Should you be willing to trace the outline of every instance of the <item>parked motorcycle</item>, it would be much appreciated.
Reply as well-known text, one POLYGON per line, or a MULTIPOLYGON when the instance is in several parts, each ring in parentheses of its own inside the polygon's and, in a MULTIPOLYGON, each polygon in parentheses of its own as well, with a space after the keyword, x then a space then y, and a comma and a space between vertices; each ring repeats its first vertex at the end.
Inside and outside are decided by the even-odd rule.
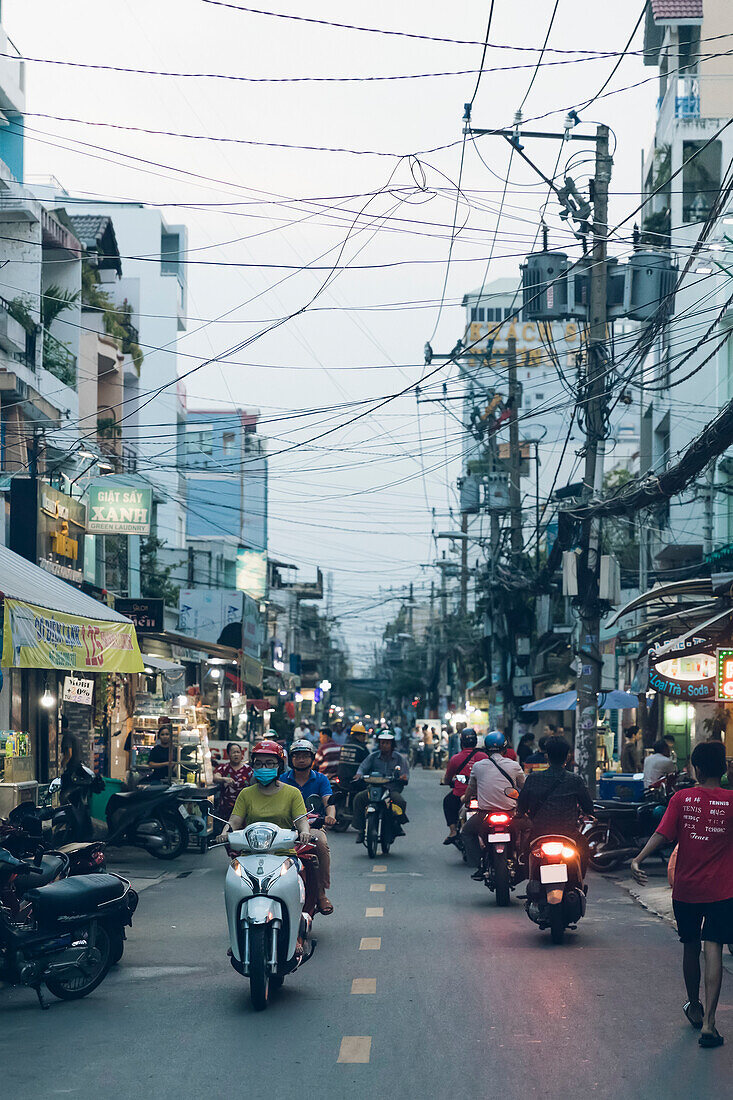
MULTIPOLYGON (((0 980, 35 989, 41 1008, 49 1008, 41 988, 43 983, 55 997, 65 1000, 78 999, 91 993, 105 977, 113 961, 115 937, 124 936, 124 925, 131 925, 138 899, 128 880, 112 874, 97 874, 58 881, 26 892, 31 908, 23 919, 15 920, 5 906, 0 906, 0 980)), ((14 856, 5 849, 0 849, 0 890, 4 890, 17 874, 44 874, 41 869, 14 856)))
POLYGON ((485 817, 485 829, 481 868, 484 873, 484 881, 487 887, 496 893, 496 904, 501 907, 508 906, 511 900, 511 890, 521 878, 521 868, 518 861, 510 826, 512 815, 507 812, 492 811, 485 817))
MULTIPOLYGON (((197 810, 197 819, 205 824, 209 809, 207 790, 186 784, 137 786, 133 791, 115 793, 109 799, 105 809, 107 832, 103 838, 107 845, 129 845, 142 848, 161 860, 173 860, 187 849, 189 835, 188 820, 191 815, 187 805, 193 804, 197 810)), ((93 839, 94 831, 89 805, 92 782, 79 781, 76 786, 76 799, 51 810, 51 834, 54 842, 59 843, 59 836, 65 841, 87 841, 93 839)), ((89 771, 95 781, 104 781, 89 771)))
POLYGON ((594 817, 583 825, 582 832, 588 845, 590 866, 596 871, 605 872, 612 871, 635 856, 656 830, 663 816, 670 799, 677 789, 682 789, 690 783, 687 776, 672 775, 661 779, 646 790, 642 801, 626 802, 616 799, 594 801, 594 817))
POLYGON ((558 833, 539 837, 530 844, 529 855, 529 872, 525 908, 530 919, 542 929, 549 928, 553 944, 563 943, 566 928, 575 929, 577 923, 585 913, 587 889, 583 882, 580 854, 574 841, 558 833))
POLYGON ((226 845, 231 861, 226 874, 224 891, 230 942, 232 967, 250 980, 250 998, 255 1010, 264 1010, 268 1005, 271 990, 281 987, 286 976, 296 970, 312 956, 316 943, 312 935, 313 910, 309 911, 308 899, 313 890, 317 861, 314 844, 299 844, 296 832, 279 828, 269 822, 259 822, 227 834, 226 845))
POLYGON ((365 776, 365 781, 369 795, 366 812, 365 844, 370 858, 375 859, 379 845, 384 855, 388 854, 394 840, 400 833, 400 819, 403 815, 403 809, 392 801, 391 786, 399 780, 400 769, 398 765, 392 777, 365 776))

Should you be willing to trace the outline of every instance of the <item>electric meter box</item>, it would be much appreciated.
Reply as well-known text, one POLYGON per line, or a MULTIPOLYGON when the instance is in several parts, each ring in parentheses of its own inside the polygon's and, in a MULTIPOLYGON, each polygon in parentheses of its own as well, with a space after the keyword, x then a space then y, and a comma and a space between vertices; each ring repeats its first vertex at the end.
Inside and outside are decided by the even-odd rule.
POLYGON ((665 303, 665 315, 671 315, 674 311, 674 293, 677 276, 677 269, 673 264, 669 252, 644 250, 632 253, 628 261, 627 268, 625 314, 632 319, 642 321, 648 320, 656 314, 661 302, 665 303))
POLYGON ((528 256, 526 264, 522 266, 523 316, 526 321, 549 321, 565 319, 568 315, 567 302, 567 283, 568 255, 561 252, 540 252, 528 256))

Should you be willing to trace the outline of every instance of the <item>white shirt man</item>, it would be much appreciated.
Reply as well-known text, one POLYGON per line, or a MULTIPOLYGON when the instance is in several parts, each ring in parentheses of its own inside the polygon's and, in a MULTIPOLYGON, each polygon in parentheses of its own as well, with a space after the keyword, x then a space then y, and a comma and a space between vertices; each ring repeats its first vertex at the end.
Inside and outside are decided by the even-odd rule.
POLYGON ((668 754, 668 750, 665 742, 657 742, 654 747, 654 752, 647 757, 644 762, 643 773, 644 788, 648 788, 668 774, 673 774, 677 772, 677 766, 668 754), (663 746, 666 751, 658 751, 663 746))
POLYGON ((471 772, 470 787, 476 786, 476 796, 481 810, 515 810, 517 800, 505 794, 506 789, 513 786, 520 790, 526 776, 520 764, 498 753, 492 753, 489 758, 476 762, 471 772))

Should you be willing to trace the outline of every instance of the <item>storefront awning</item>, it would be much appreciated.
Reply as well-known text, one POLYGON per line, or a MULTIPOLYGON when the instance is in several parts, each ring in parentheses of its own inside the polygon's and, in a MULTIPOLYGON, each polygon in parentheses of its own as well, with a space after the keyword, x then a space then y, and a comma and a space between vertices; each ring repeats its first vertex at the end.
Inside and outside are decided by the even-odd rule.
POLYGON ((0 545, 0 592, 4 599, 3 649, 2 667, 64 669, 88 672, 142 672, 143 668, 134 625, 129 619, 4 547, 0 545))
POLYGON ((148 654, 143 654, 142 658, 146 667, 150 667, 157 672, 162 672, 165 674, 179 674, 185 671, 182 664, 156 656, 148 654))
MULTIPOLYGON (((575 711, 577 703, 577 692, 573 690, 557 695, 534 701, 521 707, 522 712, 575 711)), ((639 705, 638 696, 616 689, 605 692, 598 692, 598 709, 603 710, 622 710, 635 708, 639 705)))

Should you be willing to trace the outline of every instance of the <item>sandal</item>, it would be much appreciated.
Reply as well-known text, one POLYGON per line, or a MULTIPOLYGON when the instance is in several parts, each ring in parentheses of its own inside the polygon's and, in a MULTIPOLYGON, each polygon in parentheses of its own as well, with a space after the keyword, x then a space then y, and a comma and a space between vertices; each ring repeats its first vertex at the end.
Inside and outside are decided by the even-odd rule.
POLYGON ((700 1035, 698 1042, 701 1048, 716 1048, 724 1044, 724 1037, 718 1032, 716 1028, 713 1028, 712 1032, 705 1032, 700 1035))
POLYGON ((334 911, 334 907, 328 898, 324 896, 324 898, 318 902, 318 911, 323 915, 331 915, 334 911))
POLYGON ((296 943, 296 946, 294 954, 294 958, 298 959, 298 960, 302 959, 304 952, 304 946, 301 938, 299 937, 296 943))
POLYGON ((690 1000, 683 1005, 683 1011, 686 1017, 693 1028, 697 1030, 701 1030, 703 1025, 704 1013, 704 1009, 702 1005, 699 1001, 694 1005, 690 1000), (693 1007, 698 1008, 702 1014, 700 1019, 696 1020, 692 1018, 691 1014, 693 1007))

